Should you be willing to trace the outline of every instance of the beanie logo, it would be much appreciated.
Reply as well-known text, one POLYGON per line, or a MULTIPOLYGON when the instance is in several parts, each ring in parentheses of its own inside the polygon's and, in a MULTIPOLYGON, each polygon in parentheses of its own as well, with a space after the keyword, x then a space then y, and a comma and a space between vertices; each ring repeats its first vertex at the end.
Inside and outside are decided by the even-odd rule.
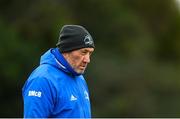
POLYGON ((92 45, 93 43, 93 41, 90 35, 86 35, 84 39, 85 45, 92 45))

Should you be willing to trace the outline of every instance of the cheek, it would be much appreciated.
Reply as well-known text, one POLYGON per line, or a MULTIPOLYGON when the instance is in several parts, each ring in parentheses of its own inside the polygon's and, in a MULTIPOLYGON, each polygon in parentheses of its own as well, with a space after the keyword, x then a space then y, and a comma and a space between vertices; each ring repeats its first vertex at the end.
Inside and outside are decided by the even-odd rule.
POLYGON ((81 61, 82 63, 83 58, 79 56, 76 56, 72 57, 72 60, 73 64, 77 66, 80 65, 81 61))

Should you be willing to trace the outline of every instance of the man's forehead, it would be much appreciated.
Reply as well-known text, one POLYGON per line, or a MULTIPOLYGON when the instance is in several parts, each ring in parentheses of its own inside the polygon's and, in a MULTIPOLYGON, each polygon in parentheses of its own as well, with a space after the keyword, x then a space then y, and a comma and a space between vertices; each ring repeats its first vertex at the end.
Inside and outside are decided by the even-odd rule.
POLYGON ((69 54, 73 53, 82 52, 91 52, 91 54, 94 50, 94 48, 82 48, 80 49, 75 50, 67 53, 69 53, 69 54))
POLYGON ((86 51, 93 52, 94 50, 94 48, 83 48, 78 50, 84 51, 86 51))

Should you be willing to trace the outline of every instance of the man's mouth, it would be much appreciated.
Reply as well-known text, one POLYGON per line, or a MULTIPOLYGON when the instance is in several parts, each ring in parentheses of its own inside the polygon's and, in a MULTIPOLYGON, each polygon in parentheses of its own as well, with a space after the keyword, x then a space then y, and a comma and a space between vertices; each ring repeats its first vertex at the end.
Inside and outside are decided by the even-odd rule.
POLYGON ((82 66, 80 66, 80 69, 83 69, 83 71, 86 67, 86 65, 82 66))

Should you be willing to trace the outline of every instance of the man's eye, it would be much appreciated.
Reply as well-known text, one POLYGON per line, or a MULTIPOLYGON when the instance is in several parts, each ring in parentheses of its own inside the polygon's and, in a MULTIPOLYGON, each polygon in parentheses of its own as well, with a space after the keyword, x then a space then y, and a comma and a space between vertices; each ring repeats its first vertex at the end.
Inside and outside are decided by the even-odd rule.
POLYGON ((82 54, 86 54, 88 52, 82 52, 82 54))

